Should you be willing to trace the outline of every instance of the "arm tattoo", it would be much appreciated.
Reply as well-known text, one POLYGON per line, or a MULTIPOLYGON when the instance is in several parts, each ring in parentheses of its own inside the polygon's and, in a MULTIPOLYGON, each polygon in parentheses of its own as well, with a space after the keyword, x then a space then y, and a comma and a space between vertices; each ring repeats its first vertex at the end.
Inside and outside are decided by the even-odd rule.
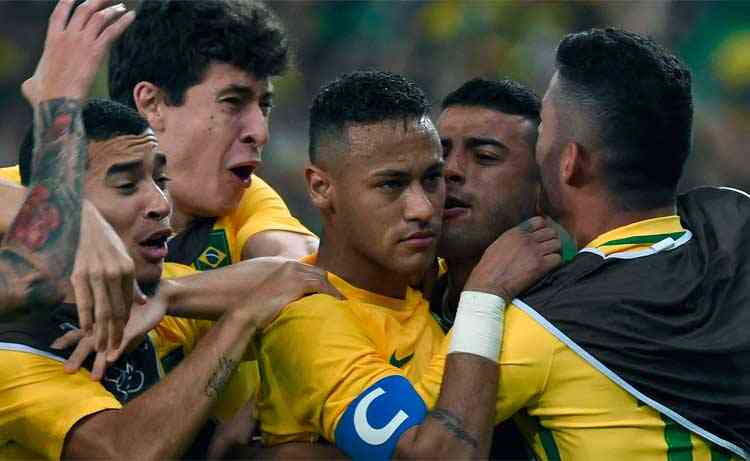
POLYGON ((0 252, 0 312, 40 302, 50 302, 59 296, 55 287, 58 281, 70 274, 74 263, 80 234, 81 202, 83 190, 83 173, 87 159, 87 147, 80 102, 73 99, 62 98, 41 102, 35 111, 35 147, 28 195, 4 240, 0 252))
POLYGON ((229 379, 238 362, 221 356, 219 363, 209 379, 204 390, 206 397, 215 398, 225 385, 229 379))
POLYGON ((463 429, 461 419, 449 411, 441 408, 435 408, 428 416, 440 422, 449 433, 456 438, 475 449, 477 449, 479 445, 479 441, 463 429))

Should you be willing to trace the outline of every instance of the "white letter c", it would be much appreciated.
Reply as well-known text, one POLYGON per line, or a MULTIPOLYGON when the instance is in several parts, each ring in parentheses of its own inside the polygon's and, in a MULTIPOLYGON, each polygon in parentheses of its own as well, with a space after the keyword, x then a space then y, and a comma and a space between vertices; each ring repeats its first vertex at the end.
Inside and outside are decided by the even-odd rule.
POLYGON ((372 402, 377 398, 386 392, 380 387, 373 390, 363 398, 357 405, 354 412, 354 426, 357 433, 363 441, 371 445, 380 445, 387 441, 403 422, 408 418, 408 414, 401 409, 383 428, 375 428, 370 425, 367 419, 367 411, 372 402))

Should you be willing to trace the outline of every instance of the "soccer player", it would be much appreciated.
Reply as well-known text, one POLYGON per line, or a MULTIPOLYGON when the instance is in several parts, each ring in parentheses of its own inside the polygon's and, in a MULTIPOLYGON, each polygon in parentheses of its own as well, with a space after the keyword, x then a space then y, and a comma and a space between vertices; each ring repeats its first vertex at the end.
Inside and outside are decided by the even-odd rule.
POLYGON ((500 421, 514 415, 539 459, 710 459, 749 458, 750 408, 747 403, 750 380, 750 359, 746 353, 750 340, 740 326, 750 321, 746 302, 749 279, 745 254, 748 243, 742 232, 750 214, 748 197, 727 190, 703 189, 676 198, 676 187, 690 149, 692 114, 690 73, 678 59, 646 37, 624 31, 596 29, 566 36, 557 48, 557 68, 543 100, 536 159, 541 171, 543 209, 570 231, 582 249, 575 258, 515 301, 507 310, 500 363, 501 376, 495 418, 500 421), (692 231, 684 228, 680 216, 692 231))
POLYGON ((459 319, 448 340, 430 314, 426 300, 408 285, 434 262, 445 197, 442 154, 438 134, 427 115, 429 108, 422 90, 402 77, 384 72, 355 72, 322 88, 312 105, 310 126, 310 166, 306 171, 310 197, 323 216, 324 238, 314 264, 328 271, 329 280, 348 298, 341 302, 329 296, 311 296, 290 305, 264 333, 258 355, 262 370, 260 418, 265 443, 273 445, 291 441, 327 440, 355 459, 486 457, 489 449, 503 303, 559 262, 559 240, 540 217, 502 235, 467 279, 459 308, 459 319), (430 370, 430 360, 445 347, 450 347, 447 362, 438 370, 430 370), (425 393, 444 372, 446 378, 434 399, 425 398, 425 393))
MULTIPOLYGON (((163 373, 158 358, 165 343, 185 332, 170 331, 167 323, 154 336, 144 336, 111 368, 101 384, 89 379, 87 371, 66 375, 61 364, 69 351, 59 351, 48 345, 56 336, 76 327, 75 296, 71 288, 63 289, 65 302, 45 307, 43 297, 36 298, 31 308, 0 322, 0 346, 3 366, 0 370, 0 457, 16 459, 114 457, 133 459, 159 459, 180 457, 196 435, 215 400, 255 332, 274 316, 281 306, 317 283, 312 276, 290 279, 284 266, 255 287, 253 296, 226 312, 194 348, 189 358, 158 385, 154 386, 163 373)), ((34 78, 25 83, 25 91, 43 112, 37 120, 44 134, 36 145, 42 147, 33 158, 32 178, 45 177, 58 151, 63 151, 64 173, 56 177, 63 200, 54 194, 40 195, 50 184, 42 182, 31 192, 36 201, 30 229, 23 221, 11 230, 27 247, 45 243, 47 237, 73 240, 68 249, 75 248, 76 232, 59 225, 60 209, 75 215, 76 209, 67 203, 80 195, 80 186, 124 242, 134 262, 137 281, 148 293, 159 281, 169 228, 170 204, 164 192, 166 157, 162 154, 148 125, 137 113, 115 103, 95 101, 80 109, 82 100, 110 41, 134 18, 120 5, 103 9, 104 2, 90 2, 73 10, 73 1, 61 1, 52 14, 45 51, 34 78), (87 172, 85 181, 72 179, 81 177, 85 165, 87 172), (47 216, 46 222, 35 219, 39 215, 47 216)), ((218 272, 199 279, 226 279, 225 274, 218 272)), ((59 258, 62 263, 73 258, 59 258)))
POLYGON ((109 62, 109 89, 113 99, 137 109, 149 122, 170 161, 170 192, 175 206, 173 224, 178 235, 171 241, 168 260, 191 265, 200 270, 212 269, 257 256, 284 256, 296 258, 312 254, 317 246, 317 238, 292 217, 280 197, 253 172, 261 161, 262 150, 268 140, 268 124, 273 102, 272 78, 287 70, 289 52, 285 32, 275 16, 262 3, 245 0, 226 0, 206 2, 163 1, 141 1, 134 23, 115 44, 109 62))
MULTIPOLYGON (((432 313, 446 332, 452 327, 461 291, 470 273, 492 242, 505 231, 533 216, 539 189, 538 171, 534 158, 541 101, 531 90, 516 82, 509 80, 474 79, 465 83, 444 98, 437 124, 445 159, 446 198, 442 231, 438 245, 438 255, 447 262, 447 272, 441 275, 430 294, 430 306, 432 313)), ((490 459, 529 459, 522 437, 513 424, 505 423, 495 429, 490 459)))

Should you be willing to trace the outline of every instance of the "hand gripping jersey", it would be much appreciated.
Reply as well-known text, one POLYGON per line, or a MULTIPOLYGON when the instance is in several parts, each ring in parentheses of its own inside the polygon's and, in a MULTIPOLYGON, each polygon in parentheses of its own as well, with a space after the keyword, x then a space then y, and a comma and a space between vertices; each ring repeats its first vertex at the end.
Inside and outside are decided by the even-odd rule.
MULTIPOLYGON (((585 294, 576 291, 546 298, 538 307, 533 304, 544 291, 536 291, 507 308, 500 365, 500 378, 495 419, 500 422, 516 414, 522 430, 539 460, 615 459, 716 461, 746 457, 741 435, 748 420, 735 418, 744 413, 723 413, 729 431, 700 431, 686 425, 679 411, 666 414, 647 393, 636 394, 588 357, 585 350, 555 331, 571 325, 595 325, 588 317, 601 316, 600 326, 621 322, 611 314, 623 305, 621 300, 675 295, 673 289, 688 289, 692 283, 671 276, 686 270, 689 261, 702 261, 691 255, 692 234, 681 226, 678 215, 637 222, 602 234, 569 264, 549 277, 572 274, 588 256, 624 264, 638 262, 631 274, 628 268, 605 280, 609 289, 585 294), (563 306, 565 312, 575 312, 559 327, 537 312, 546 306, 563 306), (687 257, 675 266, 661 267, 661 258, 687 257), (644 270, 656 263, 659 270, 644 270), (659 282, 646 287, 642 281, 659 282), (729 437, 735 429, 741 436, 729 437)), ((437 331, 414 352, 419 366, 399 372, 390 362, 392 348, 396 365, 408 351, 400 352, 393 342, 420 336, 417 330, 395 317, 400 309, 383 309, 393 300, 378 300, 378 295, 357 290, 331 274, 328 279, 349 298, 343 302, 324 295, 310 296, 290 305, 269 328, 259 350, 263 380, 260 414, 266 443, 326 438, 356 459, 389 459, 401 433, 418 422, 414 392, 428 410, 435 404, 440 388, 449 338, 439 340, 439 327, 433 322, 418 328, 437 331), (411 387, 399 380, 399 388, 383 379, 396 375, 406 378, 411 387)), ((719 200, 703 207, 687 206, 683 197, 681 211, 691 210, 691 225, 703 209, 705 221, 715 224, 700 227, 702 247, 719 259, 726 255, 707 229, 716 229, 716 222, 705 213, 722 202, 725 216, 746 214, 740 200, 719 200)), ((631 342, 628 351, 621 341, 625 331, 642 341, 639 326, 647 320, 642 317, 610 341, 606 328, 600 332, 597 344, 626 358, 641 342, 631 342)), ((739 380, 717 380, 715 389, 735 389, 724 409, 748 401, 742 368, 729 368, 739 372, 739 380)), ((716 355, 714 367, 740 364, 749 355, 741 355, 747 335, 732 339, 734 355, 716 355)), ((724 287, 732 304, 747 298, 744 281, 738 288, 726 290, 734 285, 717 283, 714 288, 724 287)), ((725 235, 742 236, 745 226, 732 227, 732 220, 727 218, 725 235)), ((731 258, 730 273, 745 274, 740 256, 731 258)), ((648 377, 652 362, 641 357, 641 374, 648 377)), ((731 255, 750 247, 728 242, 731 255)), ((542 311, 556 322, 559 318, 552 308, 542 311)), ((713 283, 723 279, 726 270, 717 272, 713 283)), ((653 361, 653 372, 667 364, 653 361)), ((711 381, 708 375, 699 380, 704 385, 711 381)), ((732 315, 746 315, 735 308, 732 315)), ((662 382, 661 389, 669 388, 669 382, 662 382)), ((702 392, 704 400, 711 392, 702 392)))
MULTIPOLYGON (((88 378, 94 357, 89 358, 81 371, 71 375, 63 372, 63 362, 72 352, 72 348, 63 351, 52 349, 49 345, 62 334, 77 327, 76 306, 63 303, 51 310, 10 318, 0 319, 0 424, 0 460, 13 459, 59 459, 67 432, 83 417, 107 409, 117 409, 147 390, 165 375, 161 362, 177 347, 185 348, 189 352, 212 323, 167 317, 145 337, 142 344, 109 367, 100 384, 88 378)), ((229 384, 222 393, 212 414, 221 416, 226 413, 233 414, 242 404, 246 392, 241 385, 239 390, 229 384)), ((185 458, 203 457, 216 423, 209 421, 198 436, 185 458)), ((194 270, 184 266, 165 264, 164 277, 190 275, 194 270)), ((232 381, 244 382, 248 378, 235 371, 232 381)))
POLYGON ((322 437, 334 443, 354 459, 389 459, 401 434, 424 419, 428 403, 424 399, 419 385, 413 385, 421 380, 433 354, 442 347, 445 336, 430 314, 427 303, 419 292, 409 289, 405 299, 394 299, 356 288, 330 273, 329 280, 348 298, 344 301, 320 294, 306 297, 288 306, 264 333, 258 357, 261 368, 261 396, 259 415, 265 442, 271 445, 288 441, 314 441, 322 437))

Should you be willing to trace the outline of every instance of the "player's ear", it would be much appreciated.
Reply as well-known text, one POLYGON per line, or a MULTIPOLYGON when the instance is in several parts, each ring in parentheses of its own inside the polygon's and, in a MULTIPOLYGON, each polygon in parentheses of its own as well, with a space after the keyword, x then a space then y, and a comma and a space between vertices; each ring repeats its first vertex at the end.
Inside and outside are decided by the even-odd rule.
POLYGON ((305 174, 309 195, 313 205, 322 211, 333 212, 333 202, 335 189, 331 181, 330 173, 314 165, 311 165, 305 168, 305 174))
POLYGON ((579 187, 585 184, 592 173, 592 159, 589 151, 583 146, 575 142, 568 142, 561 153, 560 168, 561 183, 575 187, 579 187))
POLYGON ((158 133, 164 130, 165 124, 163 107, 166 101, 164 92, 157 86, 149 82, 144 81, 137 83, 133 90, 133 99, 139 113, 146 118, 153 130, 158 133))

